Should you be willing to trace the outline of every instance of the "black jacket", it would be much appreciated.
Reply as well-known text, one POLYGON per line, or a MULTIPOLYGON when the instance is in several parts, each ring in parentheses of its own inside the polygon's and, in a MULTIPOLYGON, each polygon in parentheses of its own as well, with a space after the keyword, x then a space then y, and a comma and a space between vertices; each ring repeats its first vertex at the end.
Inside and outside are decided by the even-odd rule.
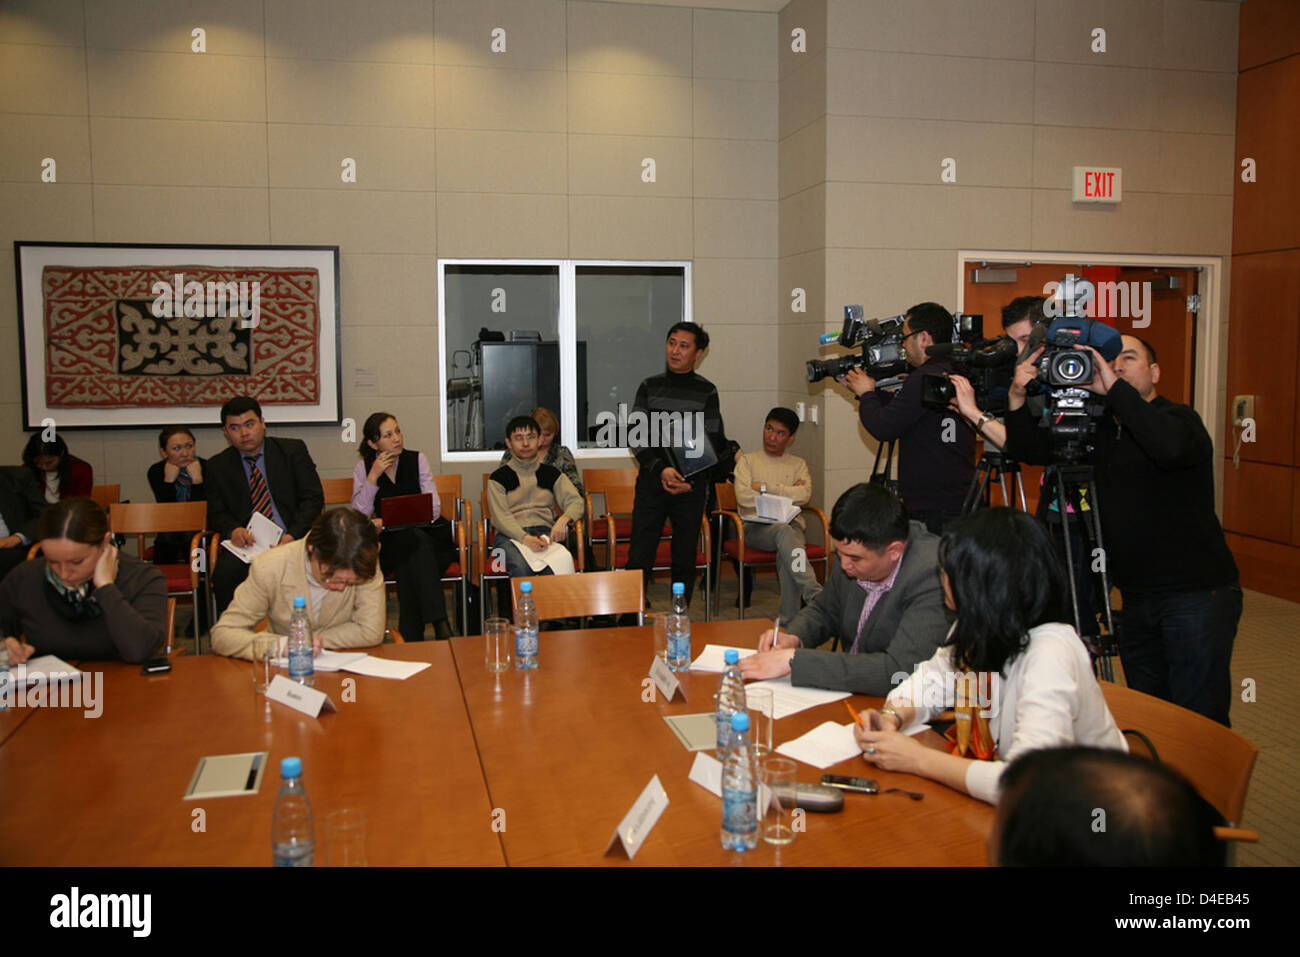
MULTIPOLYGON (((267 436, 265 440, 265 476, 271 496, 289 534, 296 539, 303 538, 324 507, 324 494, 316 468, 306 446, 301 440, 267 436)), ((208 508, 208 526, 226 539, 235 528, 247 526, 253 510, 250 488, 239 450, 231 445, 207 461, 204 471, 208 508)))

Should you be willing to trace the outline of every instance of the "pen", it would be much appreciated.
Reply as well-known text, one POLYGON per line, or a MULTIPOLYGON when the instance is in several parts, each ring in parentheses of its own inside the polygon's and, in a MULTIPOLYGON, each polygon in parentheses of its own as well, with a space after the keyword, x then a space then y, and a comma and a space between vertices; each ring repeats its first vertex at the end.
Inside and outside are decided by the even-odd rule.
POLYGON ((779 635, 779 614, 774 620, 774 624, 772 636, 772 641, 771 648, 775 649, 777 646, 779 635))
POLYGON ((246 783, 244 791, 252 791, 254 787, 262 758, 262 753, 258 753, 254 755, 246 783))
POLYGON ((866 730, 860 717, 847 700, 844 703, 854 721, 861 730, 866 730))

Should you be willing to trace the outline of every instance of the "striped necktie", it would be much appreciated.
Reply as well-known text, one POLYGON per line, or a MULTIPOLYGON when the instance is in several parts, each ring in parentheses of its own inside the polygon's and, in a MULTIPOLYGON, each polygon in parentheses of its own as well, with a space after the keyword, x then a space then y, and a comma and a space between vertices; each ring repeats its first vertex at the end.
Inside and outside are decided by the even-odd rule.
POLYGON ((256 464, 256 457, 245 457, 250 470, 249 478, 251 498, 255 512, 260 512, 269 518, 274 518, 272 508, 271 496, 264 477, 256 464))

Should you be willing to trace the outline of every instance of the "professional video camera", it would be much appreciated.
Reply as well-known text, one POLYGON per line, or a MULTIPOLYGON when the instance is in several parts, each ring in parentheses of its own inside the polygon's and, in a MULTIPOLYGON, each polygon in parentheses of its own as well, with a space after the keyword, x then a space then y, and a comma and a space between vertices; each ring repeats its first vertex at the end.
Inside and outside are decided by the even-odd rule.
POLYGON ((806 362, 808 381, 813 384, 827 377, 838 378, 855 368, 863 368, 872 378, 879 379, 897 376, 906 371, 907 363, 903 348, 902 328, 905 316, 901 315, 880 319, 864 320, 862 305, 845 305, 844 310, 844 323, 840 333, 828 333, 820 337, 820 344, 824 346, 834 344, 850 349, 861 344, 861 353, 825 359, 813 359, 806 362))
MULTIPOLYGON (((953 342, 936 344, 926 348, 927 356, 950 356, 954 372, 967 378, 972 384, 977 405, 983 410, 996 415, 1006 411, 1010 384, 1013 378, 1018 352, 1015 341, 1007 336, 986 339, 982 338, 982 316, 958 314, 955 318, 955 337, 953 342)), ((945 411, 956 394, 955 388, 947 375, 925 374, 922 381, 921 402, 927 408, 945 411)))

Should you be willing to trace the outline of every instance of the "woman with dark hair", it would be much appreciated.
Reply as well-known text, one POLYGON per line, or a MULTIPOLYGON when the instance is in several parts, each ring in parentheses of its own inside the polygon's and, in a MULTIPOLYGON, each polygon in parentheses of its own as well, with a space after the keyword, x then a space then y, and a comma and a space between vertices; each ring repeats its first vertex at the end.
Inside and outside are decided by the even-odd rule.
POLYGON ((369 647, 382 643, 386 618, 384 584, 378 572, 379 536, 373 524, 356 510, 345 507, 328 510, 318 517, 304 539, 296 540, 259 555, 250 566, 248 577, 236 590, 233 600, 212 629, 212 646, 215 653, 250 659, 254 627, 264 618, 269 618, 268 635, 287 636, 295 597, 305 597, 313 629, 315 651, 369 647))
POLYGON ((883 708, 864 712, 865 727, 854 731, 867 761, 880 768, 925 776, 991 803, 997 800, 999 779, 1007 764, 1022 753, 1041 748, 1078 745, 1128 750, 1094 676, 1086 649, 1069 620, 1068 587, 1061 562, 1042 525, 1028 513, 1006 508, 979 510, 952 523, 939 546, 939 561, 946 602, 957 616, 945 644, 890 693, 883 708), (952 754, 926 747, 901 730, 934 717, 950 707, 955 710, 952 754))
POLYGON ((396 583, 399 612, 399 631, 409 641, 423 640, 426 622, 433 625, 437 638, 451 637, 441 579, 456 557, 450 523, 440 516, 440 504, 430 464, 422 453, 405 448, 400 426, 395 417, 386 412, 375 412, 363 424, 363 440, 358 450, 361 458, 354 469, 352 507, 373 518, 382 529, 383 500, 389 497, 433 493, 433 525, 382 531, 381 562, 385 575, 392 575, 396 583))
POLYGON ((48 504, 58 503, 63 498, 90 497, 93 486, 93 469, 90 464, 70 454, 66 443, 61 436, 56 435, 52 441, 44 441, 39 433, 34 433, 26 444, 22 456, 22 462, 31 472, 48 504))
MULTIPOLYGON (((148 468, 147 477, 157 503, 206 501, 203 469, 207 462, 195 454, 196 442, 193 434, 186 426, 165 427, 159 434, 159 450, 160 460, 148 468)), ((170 532, 157 535, 154 544, 154 563, 159 564, 190 562, 189 549, 194 532, 170 532)))
POLYGON ((66 498, 45 510, 38 527, 42 555, 17 567, 0 584, 0 630, 14 665, 25 661, 34 654, 52 654, 65 659, 119 659, 138 663, 152 655, 165 639, 167 588, 163 574, 154 566, 118 552, 112 541, 105 511, 87 498, 66 498))
MULTIPOLYGON (((540 428, 538 443, 538 460, 540 464, 550 465, 560 470, 570 481, 580 496, 585 496, 585 489, 580 471, 572 453, 568 448, 554 442, 559 433, 559 420, 552 411, 543 407, 537 407, 529 414, 540 428)), ((505 465, 510 455, 509 449, 502 454, 501 463, 505 465)))

